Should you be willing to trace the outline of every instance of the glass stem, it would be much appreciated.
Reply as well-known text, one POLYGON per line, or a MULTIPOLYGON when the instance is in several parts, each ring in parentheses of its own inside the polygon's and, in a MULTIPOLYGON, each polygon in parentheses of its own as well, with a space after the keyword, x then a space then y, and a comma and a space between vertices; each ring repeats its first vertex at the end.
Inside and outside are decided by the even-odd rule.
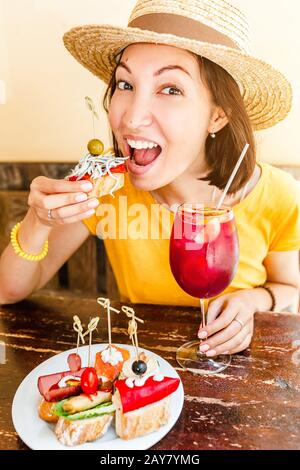
POLYGON ((201 318, 201 326, 203 329, 206 325, 206 306, 205 301, 204 299, 200 299, 201 318))

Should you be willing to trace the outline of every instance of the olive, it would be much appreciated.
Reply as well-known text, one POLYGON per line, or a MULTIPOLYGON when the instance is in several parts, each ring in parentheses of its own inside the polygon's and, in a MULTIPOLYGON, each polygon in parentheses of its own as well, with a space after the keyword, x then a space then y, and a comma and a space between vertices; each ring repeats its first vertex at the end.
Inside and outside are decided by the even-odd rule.
POLYGON ((135 374, 140 375, 144 374, 146 372, 147 368, 147 366, 145 362, 141 360, 137 360, 139 361, 134 361, 132 365, 132 370, 135 374))
POLYGON ((87 147, 90 154, 93 155, 97 156, 102 154, 104 149, 104 146, 102 142, 98 139, 93 139, 89 141, 87 147))

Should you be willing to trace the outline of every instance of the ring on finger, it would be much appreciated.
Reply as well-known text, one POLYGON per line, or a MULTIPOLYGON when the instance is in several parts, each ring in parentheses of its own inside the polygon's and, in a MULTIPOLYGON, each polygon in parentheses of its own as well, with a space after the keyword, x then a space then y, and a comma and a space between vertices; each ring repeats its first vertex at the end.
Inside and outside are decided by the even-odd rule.
POLYGON ((237 322, 241 325, 241 329, 243 329, 245 326, 244 322, 241 320, 237 318, 234 318, 234 320, 232 320, 237 322))
POLYGON ((47 216, 48 214, 48 219, 51 220, 55 219, 54 218, 52 214, 52 210, 50 209, 49 208, 48 212, 47 216))

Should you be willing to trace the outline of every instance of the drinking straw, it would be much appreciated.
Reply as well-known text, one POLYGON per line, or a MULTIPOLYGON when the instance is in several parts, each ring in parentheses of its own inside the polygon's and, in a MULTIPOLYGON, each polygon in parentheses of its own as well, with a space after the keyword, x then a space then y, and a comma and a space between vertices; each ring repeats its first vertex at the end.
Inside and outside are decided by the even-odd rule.
POLYGON ((228 191, 235 176, 246 154, 249 147, 249 145, 247 142, 235 166, 223 192, 218 203, 217 204, 216 208, 219 209, 223 203, 228 191))

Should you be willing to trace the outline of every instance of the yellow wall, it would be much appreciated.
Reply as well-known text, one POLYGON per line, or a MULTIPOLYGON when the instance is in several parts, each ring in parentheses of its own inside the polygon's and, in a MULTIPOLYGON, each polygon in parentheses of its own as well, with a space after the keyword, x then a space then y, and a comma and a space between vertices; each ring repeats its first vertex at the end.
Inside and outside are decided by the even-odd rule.
MULTIPOLYGON (((92 137, 92 123, 90 114, 85 105, 84 98, 87 94, 99 103, 104 88, 100 81, 78 64, 66 51, 62 42, 62 34, 73 26, 90 23, 110 23, 118 25, 126 25, 129 13, 136 0, 0 0, 0 104, 1 102, 3 80, 6 86, 6 103, 0 105, 0 161, 76 161, 85 151, 86 142, 92 137)), ((253 44, 253 53, 270 62, 283 71, 292 83, 295 97, 293 110, 286 120, 269 130, 258 133, 259 151, 260 158, 271 163, 292 164, 300 164, 298 139, 300 118, 300 37, 299 28, 300 6, 299 0, 235 0, 236 4, 242 6, 248 15, 252 30, 253 44)), ((99 125, 99 136, 109 145, 109 136, 105 115, 103 111, 99 125)))

